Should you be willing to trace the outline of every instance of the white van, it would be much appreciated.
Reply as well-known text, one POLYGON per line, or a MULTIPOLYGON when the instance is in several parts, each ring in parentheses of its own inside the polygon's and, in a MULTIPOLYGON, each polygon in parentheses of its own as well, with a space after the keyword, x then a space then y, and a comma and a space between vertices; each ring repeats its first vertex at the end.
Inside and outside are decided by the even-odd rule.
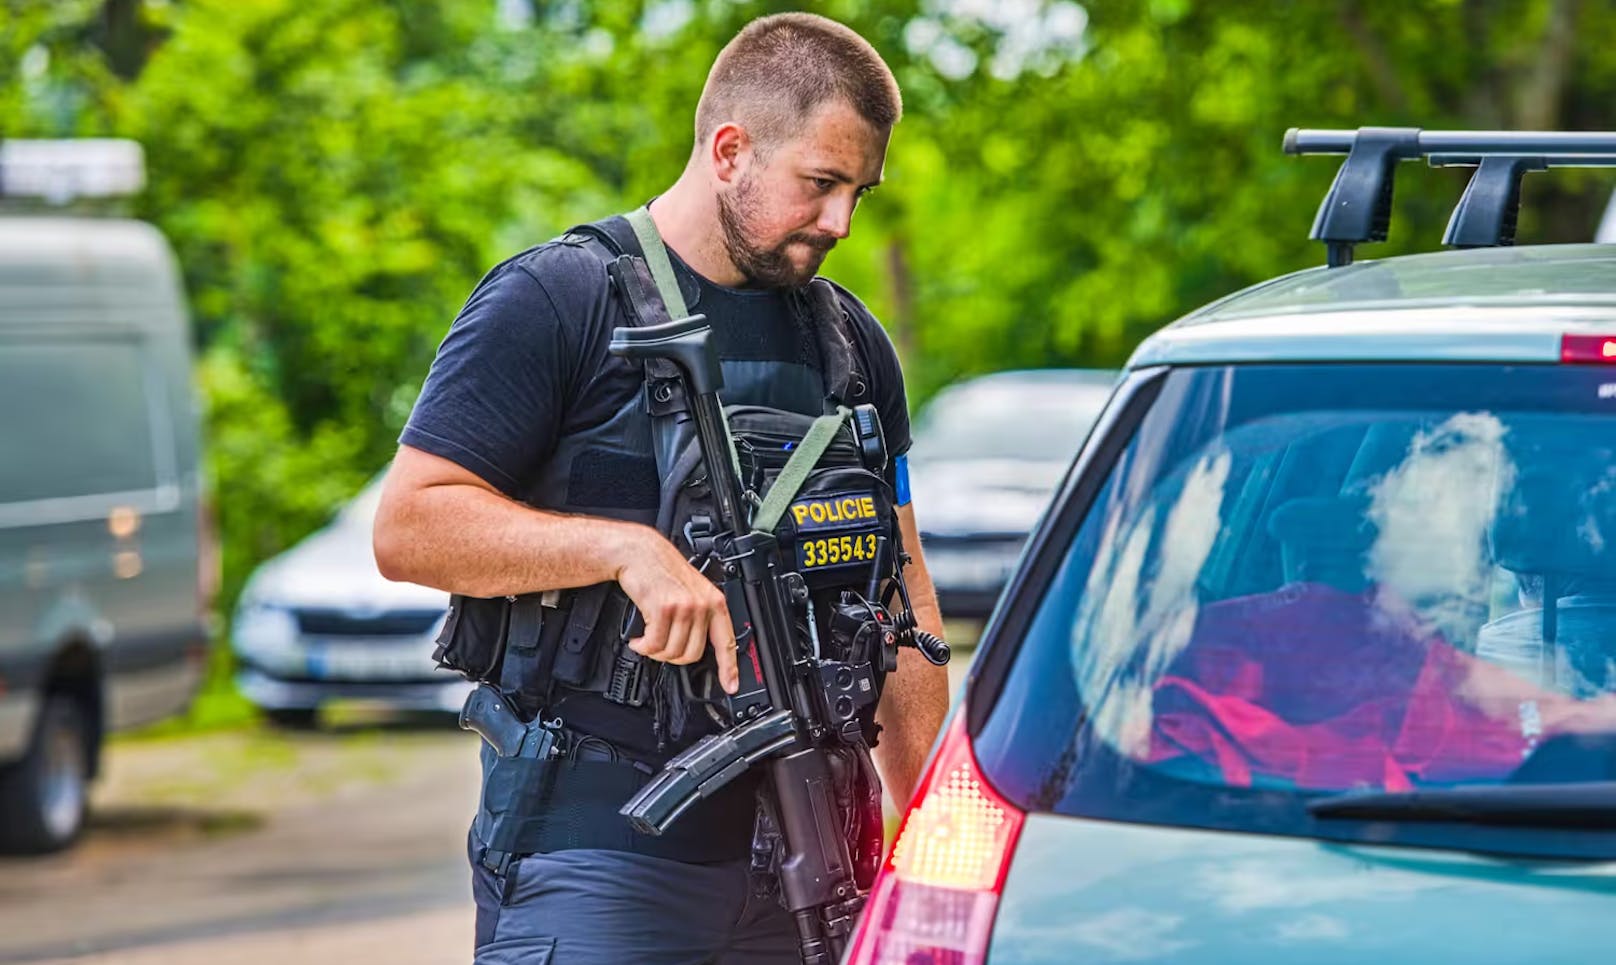
MULTIPOLYGON (((187 705, 201 678, 206 652, 211 555, 202 544, 198 432, 185 304, 172 252, 158 230, 141 222, 92 216, 39 214, 37 202, 31 214, 0 213, 0 851, 40 852, 62 848, 76 837, 84 821, 88 783, 97 771, 103 734, 177 713, 187 705)), ((119 187, 115 176, 139 170, 139 148, 128 142, 12 142, 0 143, 0 185, 13 207, 20 192, 50 201, 119 187)))

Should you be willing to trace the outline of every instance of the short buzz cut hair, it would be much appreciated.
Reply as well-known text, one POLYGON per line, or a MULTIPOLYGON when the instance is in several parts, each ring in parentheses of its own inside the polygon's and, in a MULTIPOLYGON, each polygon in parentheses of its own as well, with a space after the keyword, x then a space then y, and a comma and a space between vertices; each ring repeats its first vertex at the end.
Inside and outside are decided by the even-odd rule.
POLYGON ((888 130, 902 117, 901 95, 893 73, 870 43, 846 25, 817 15, 799 12, 766 16, 750 22, 719 53, 709 73, 696 110, 695 131, 698 151, 721 125, 734 121, 744 127, 763 153, 786 140, 817 107, 834 99, 841 99, 877 130, 888 130))

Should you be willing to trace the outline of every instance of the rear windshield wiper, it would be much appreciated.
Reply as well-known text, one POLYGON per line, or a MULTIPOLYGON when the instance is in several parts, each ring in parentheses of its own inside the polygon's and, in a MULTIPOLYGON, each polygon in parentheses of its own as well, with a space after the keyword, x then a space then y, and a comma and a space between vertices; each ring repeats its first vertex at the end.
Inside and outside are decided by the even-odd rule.
POLYGON ((1305 807, 1315 818, 1330 819, 1424 821, 1519 826, 1616 829, 1616 781, 1549 784, 1479 785, 1429 789, 1407 792, 1352 792, 1310 800, 1305 807))

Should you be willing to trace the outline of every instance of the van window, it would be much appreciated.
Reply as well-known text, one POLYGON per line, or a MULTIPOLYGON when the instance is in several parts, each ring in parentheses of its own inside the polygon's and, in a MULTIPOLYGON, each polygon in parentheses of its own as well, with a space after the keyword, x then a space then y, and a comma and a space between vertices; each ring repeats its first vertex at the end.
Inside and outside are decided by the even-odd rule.
POLYGON ((64 341, 0 342, 0 452, 7 454, 0 462, 0 503, 150 490, 158 485, 150 399, 140 345, 131 341, 64 341))

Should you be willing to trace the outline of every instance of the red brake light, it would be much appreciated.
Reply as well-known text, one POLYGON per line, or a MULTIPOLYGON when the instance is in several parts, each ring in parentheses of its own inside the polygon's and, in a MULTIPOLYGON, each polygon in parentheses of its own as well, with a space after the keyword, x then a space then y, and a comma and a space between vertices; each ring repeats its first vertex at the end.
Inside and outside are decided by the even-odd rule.
POLYGON ((874 887, 845 965, 903 965, 918 962, 976 965, 984 961, 1008 862, 1026 815, 998 795, 983 779, 971 749, 962 708, 957 712, 903 821, 896 843, 874 887))
POLYGON ((1564 334, 1562 338, 1561 349, 1561 360, 1565 363, 1593 363, 1616 364, 1616 336, 1584 335, 1564 334))

